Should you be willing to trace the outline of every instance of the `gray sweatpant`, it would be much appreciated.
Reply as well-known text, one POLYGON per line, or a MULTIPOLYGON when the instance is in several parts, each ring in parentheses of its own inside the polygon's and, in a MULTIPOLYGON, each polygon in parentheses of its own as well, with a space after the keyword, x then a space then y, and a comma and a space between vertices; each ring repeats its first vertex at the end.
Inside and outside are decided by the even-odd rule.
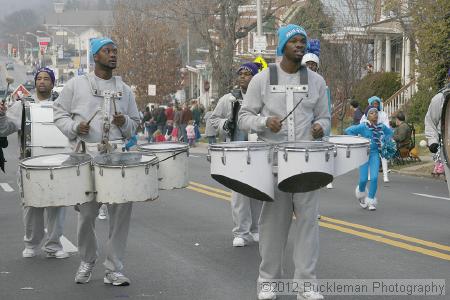
MULTIPOLYGON (((106 248, 106 258, 104 265, 108 271, 121 271, 123 268, 123 262, 129 229, 132 209, 132 202, 121 204, 107 204, 109 216, 109 233, 106 248)), ((78 205, 79 210, 78 227, 78 250, 82 261, 91 263, 95 262, 98 257, 98 244, 95 232, 95 223, 101 204, 94 201, 78 205)))
POLYGON ((258 222, 261 211, 262 201, 256 200, 235 192, 232 192, 232 198, 231 202, 232 216, 234 227, 232 231, 234 237, 240 237, 247 241, 251 241, 253 240, 249 233, 258 233, 258 222))
POLYGON ((65 219, 66 207, 23 207, 23 218, 25 233, 24 238, 25 248, 35 249, 39 247, 45 236, 44 210, 46 214, 47 237, 41 249, 49 253, 58 251, 63 249, 60 240, 63 233, 63 227, 65 219))
POLYGON ((291 226, 293 214, 297 217, 293 225, 294 245, 293 259, 295 267, 294 279, 316 279, 315 270, 319 252, 319 230, 317 217, 318 213, 318 204, 317 191, 296 194, 281 192, 275 185, 275 202, 264 202, 259 223, 260 232, 259 251, 262 259, 259 270, 259 280, 283 278, 283 263, 289 230, 291 226))

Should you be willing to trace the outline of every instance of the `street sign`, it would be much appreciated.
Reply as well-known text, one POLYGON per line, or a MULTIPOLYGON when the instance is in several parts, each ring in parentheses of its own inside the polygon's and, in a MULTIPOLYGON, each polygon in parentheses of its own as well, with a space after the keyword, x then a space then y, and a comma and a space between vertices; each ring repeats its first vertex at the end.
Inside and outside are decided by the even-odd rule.
POLYGON ((255 34, 253 41, 253 48, 255 52, 261 52, 266 50, 267 46, 267 40, 265 35, 261 36, 256 36, 255 34))
POLYGON ((27 97, 31 96, 31 93, 21 84, 16 88, 12 94, 11 94, 13 99, 24 98, 22 97, 27 97))
POLYGON ((38 37, 37 40, 39 44, 42 43, 46 43, 47 45, 51 42, 51 38, 49 37, 38 37))
POLYGON ((153 85, 149 84, 148 87, 148 95, 151 96, 156 96, 156 85, 153 85))

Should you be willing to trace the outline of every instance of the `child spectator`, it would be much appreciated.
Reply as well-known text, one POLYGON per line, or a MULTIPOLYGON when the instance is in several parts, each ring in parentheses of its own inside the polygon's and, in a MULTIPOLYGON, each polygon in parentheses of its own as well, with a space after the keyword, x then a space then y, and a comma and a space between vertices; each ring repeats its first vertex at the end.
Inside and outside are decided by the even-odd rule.
POLYGON ((194 122, 193 120, 189 120, 188 124, 186 127, 187 138, 188 140, 189 146, 194 147, 195 147, 195 138, 196 140, 195 128, 193 124, 194 122))

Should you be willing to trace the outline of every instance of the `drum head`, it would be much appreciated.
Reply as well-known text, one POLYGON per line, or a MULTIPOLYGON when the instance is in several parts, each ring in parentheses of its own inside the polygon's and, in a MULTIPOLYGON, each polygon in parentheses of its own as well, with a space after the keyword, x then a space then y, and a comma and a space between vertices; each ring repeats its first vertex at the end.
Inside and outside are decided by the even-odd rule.
POLYGON ((332 143, 336 145, 343 145, 347 146, 358 145, 358 146, 371 144, 369 143, 371 142, 367 139, 362 137, 346 135, 336 135, 338 136, 333 136, 325 137, 324 140, 328 142, 332 143))
POLYGON ((227 149, 225 150, 242 149, 248 148, 255 149, 269 149, 273 146, 272 145, 265 142, 259 141, 237 141, 233 142, 219 143, 209 145, 209 149, 213 150, 222 150, 227 149))
POLYGON ((211 174, 211 177, 228 188, 241 194, 248 197, 263 201, 273 202, 274 201, 270 196, 263 192, 247 184, 223 175, 211 174))
POLYGON ((296 142, 286 142, 278 144, 278 149, 281 150, 288 149, 286 150, 297 151, 304 151, 307 149, 310 151, 315 151, 330 150, 335 146, 331 143, 320 141, 298 141, 296 142))
POLYGON ((26 168, 43 168, 62 167, 66 167, 75 166, 86 163, 90 162, 91 158, 88 154, 74 153, 69 153, 65 154, 44 155, 26 159, 20 162, 20 165, 26 168))
POLYGON ((327 185, 333 181, 333 177, 331 174, 320 172, 309 172, 305 173, 299 174, 290 177, 284 180, 278 184, 278 188, 282 191, 290 193, 303 193, 313 191, 321 188, 327 185))
POLYGON ((187 149, 189 148, 188 144, 184 143, 174 142, 164 142, 162 143, 155 143, 145 144, 138 147, 138 150, 144 152, 161 152, 174 151, 187 149))
POLYGON ((147 155, 140 153, 111 153, 109 154, 104 154, 97 156, 92 160, 95 165, 110 167, 126 166, 133 166, 144 165, 158 159, 152 155, 147 155))

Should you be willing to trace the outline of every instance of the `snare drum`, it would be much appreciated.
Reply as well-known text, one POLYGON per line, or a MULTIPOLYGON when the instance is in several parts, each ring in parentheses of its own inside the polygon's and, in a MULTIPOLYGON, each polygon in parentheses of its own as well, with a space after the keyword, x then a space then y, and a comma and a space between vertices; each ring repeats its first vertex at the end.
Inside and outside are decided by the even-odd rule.
POLYGON ((334 146, 330 143, 315 141, 300 141, 296 142, 290 142, 278 144, 278 188, 282 191, 292 193, 301 193, 315 190, 325 186, 333 181, 334 157, 334 146))
POLYGON ((173 142, 166 142, 162 143, 155 143, 142 145, 138 147, 138 150, 143 153, 155 155, 160 160, 158 172, 159 182, 159 189, 166 190, 180 188, 184 188, 188 186, 188 165, 189 147, 187 143, 173 142))
POLYGON ((213 144, 209 146, 208 155, 211 165, 211 175, 215 180, 234 191, 249 197, 263 201, 273 201, 274 197, 274 178, 272 170, 273 152, 273 147, 269 144, 262 142, 248 142, 243 141, 239 142, 234 142, 213 144))
POLYGON ((91 158, 88 154, 73 153, 62 154, 46 155, 24 159, 19 162, 19 185, 21 192, 22 201, 24 206, 41 207, 68 206, 85 203, 94 199, 94 182, 90 164, 91 158))
POLYGON ((357 168, 368 161, 370 152, 370 140, 362 137, 345 135, 338 135, 334 136, 324 137, 324 140, 335 145, 336 147, 336 156, 334 160, 334 176, 336 177, 344 174, 352 170, 357 168))
POLYGON ((131 202, 140 202, 158 199, 158 182, 157 169, 158 157, 151 155, 145 155, 141 153, 111 153, 96 156, 93 160, 95 175, 95 183, 97 194, 96 201, 103 203, 113 203, 117 204, 131 202))
POLYGON ((25 102, 25 120, 22 124, 21 151, 23 158, 44 155, 60 153, 68 153, 72 151, 68 138, 55 126, 53 118, 53 102, 46 101, 39 103, 35 103, 25 102))

